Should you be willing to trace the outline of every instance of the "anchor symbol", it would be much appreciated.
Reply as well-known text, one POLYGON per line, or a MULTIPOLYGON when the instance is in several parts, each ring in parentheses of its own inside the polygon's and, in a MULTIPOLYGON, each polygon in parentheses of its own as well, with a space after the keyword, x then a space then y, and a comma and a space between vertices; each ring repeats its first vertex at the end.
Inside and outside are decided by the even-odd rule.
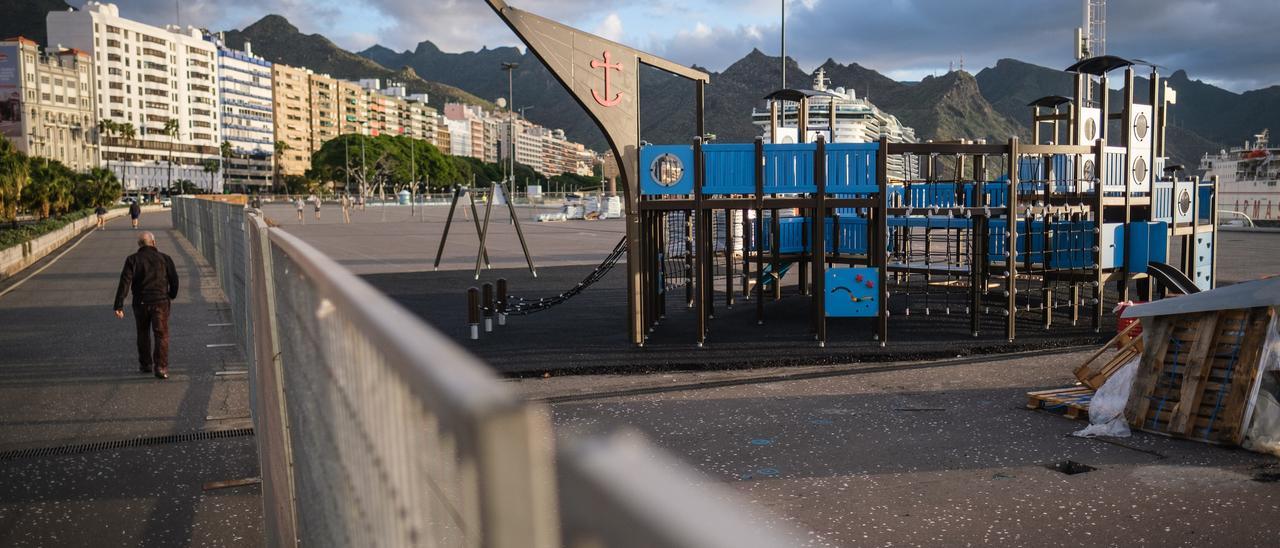
POLYGON ((610 93, 610 77, 609 70, 612 69, 621 72, 622 68, 621 63, 610 63, 610 52, 606 50, 602 53, 603 61, 593 59, 590 64, 591 68, 595 69, 600 68, 604 68, 604 98, 594 89, 592 89, 592 95, 596 102, 602 106, 607 107, 613 107, 621 102, 621 92, 615 94, 612 99, 606 99, 610 93))

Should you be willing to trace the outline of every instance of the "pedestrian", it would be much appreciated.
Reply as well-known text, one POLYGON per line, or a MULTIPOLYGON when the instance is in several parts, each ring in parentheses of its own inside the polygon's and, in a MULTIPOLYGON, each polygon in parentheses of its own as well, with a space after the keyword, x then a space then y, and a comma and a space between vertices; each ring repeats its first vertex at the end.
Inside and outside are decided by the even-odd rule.
POLYGON ((140 204, 135 200, 130 203, 129 209, 129 213, 131 220, 132 228, 136 230, 139 226, 139 223, 141 212, 140 204))
POLYGON ((174 262, 169 256, 157 250, 154 236, 150 231, 141 233, 138 239, 139 250, 127 258, 121 274, 114 302, 114 310, 117 318, 124 319, 123 299, 132 292, 132 307, 135 317, 140 373, 154 373, 156 378, 168 379, 169 318, 172 300, 177 296, 179 280, 174 262))
POLYGON ((304 210, 304 200, 300 196, 295 199, 295 205, 297 216, 298 221, 304 221, 303 209, 304 210))
POLYGON ((321 203, 322 201, 320 197, 313 195, 312 196, 314 208, 315 219, 320 220, 321 203))
POLYGON ((352 205, 350 195, 344 194, 341 199, 340 204, 341 205, 344 222, 344 224, 350 224, 350 210, 352 205))
POLYGON ((100 231, 105 228, 105 216, 107 212, 107 209, 101 205, 100 205, 95 208, 96 219, 97 223, 97 227, 100 231))

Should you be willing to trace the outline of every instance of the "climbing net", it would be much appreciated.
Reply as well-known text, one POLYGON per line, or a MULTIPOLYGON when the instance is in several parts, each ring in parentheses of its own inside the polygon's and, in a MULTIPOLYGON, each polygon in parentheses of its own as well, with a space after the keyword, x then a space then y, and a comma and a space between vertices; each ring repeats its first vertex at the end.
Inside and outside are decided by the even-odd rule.
POLYGON ((602 279, 608 274, 626 253, 628 244, 625 235, 615 246, 609 255, 589 274, 575 286, 553 297, 533 299, 513 296, 509 297, 506 306, 503 311, 506 315, 521 316, 541 312, 568 301, 602 279))

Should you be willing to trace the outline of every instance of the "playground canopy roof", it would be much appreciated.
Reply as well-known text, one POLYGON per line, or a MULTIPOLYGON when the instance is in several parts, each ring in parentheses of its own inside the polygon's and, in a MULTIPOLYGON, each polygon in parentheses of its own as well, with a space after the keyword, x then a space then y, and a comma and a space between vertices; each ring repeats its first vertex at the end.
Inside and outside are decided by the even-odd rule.
POLYGON ((1027 104, 1027 106, 1052 108, 1074 101, 1070 98, 1058 95, 1049 95, 1035 100, 1027 104))
POLYGON ((839 95, 829 91, 790 89, 780 89, 765 96, 763 99, 768 100, 800 101, 808 98, 817 96, 840 97, 839 95))
POLYGON ((1093 57, 1081 60, 1065 69, 1067 72, 1075 72, 1101 76, 1115 69, 1134 65, 1135 63, 1129 60, 1110 55, 1102 55, 1104 56, 1093 57))

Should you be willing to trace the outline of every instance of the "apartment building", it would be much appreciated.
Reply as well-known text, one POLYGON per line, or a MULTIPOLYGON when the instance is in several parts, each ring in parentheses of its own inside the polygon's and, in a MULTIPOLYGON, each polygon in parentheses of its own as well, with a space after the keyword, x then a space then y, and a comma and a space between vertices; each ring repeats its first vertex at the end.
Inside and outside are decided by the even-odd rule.
POLYGON ((218 48, 219 109, 221 114, 221 132, 226 154, 221 172, 224 182, 232 191, 253 192, 271 188, 275 169, 275 147, 274 96, 272 63, 252 53, 252 45, 246 41, 243 51, 228 48, 221 37, 207 36, 218 48))
POLYGON ((339 80, 336 83, 338 102, 338 134, 355 134, 370 135, 368 94, 358 83, 339 80))
POLYGON ((56 160, 76 171, 85 171, 99 165, 95 110, 96 106, 92 58, 88 53, 72 49, 42 51, 36 42, 22 37, 0 41, 0 135, 10 140, 24 153, 56 160))
POLYGON ((490 146, 496 147, 489 151, 494 162, 497 158, 496 145, 487 145, 486 139, 496 139, 496 126, 486 133, 486 120, 488 116, 479 106, 459 103, 446 103, 444 113, 444 117, 448 124, 451 137, 449 149, 451 155, 464 156, 486 160, 486 149, 490 146))
POLYGON ((277 163, 280 176, 301 175, 310 167, 312 153, 314 149, 312 141, 313 110, 311 100, 312 95, 310 84, 312 74, 307 70, 277 63, 272 66, 272 90, 274 139, 284 144, 283 150, 277 152, 277 163))
POLYGON ((219 159, 220 132, 218 99, 217 48, 205 39, 198 28, 172 26, 161 28, 122 18, 116 5, 91 1, 78 11, 51 11, 47 16, 48 42, 80 50, 92 55, 97 119, 114 122, 132 130, 110 132, 101 138, 101 158, 129 190, 167 188, 174 181, 187 179, 208 191, 221 192, 221 184, 204 171, 204 161, 219 159))

